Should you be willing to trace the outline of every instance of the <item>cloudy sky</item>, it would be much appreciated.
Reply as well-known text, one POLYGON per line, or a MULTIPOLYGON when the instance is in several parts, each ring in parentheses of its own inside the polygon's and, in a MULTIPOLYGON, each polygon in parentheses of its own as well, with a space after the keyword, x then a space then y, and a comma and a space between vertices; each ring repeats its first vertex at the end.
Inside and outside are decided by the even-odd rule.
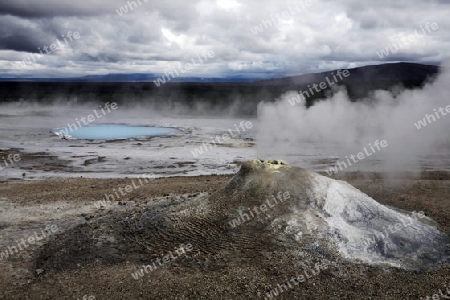
POLYGON ((423 1, 419 0, 292 0, 166 0, 162 1, 148 0, 94 0, 90 1, 58 0, 0 0, 0 77, 67 77, 114 73, 163 73, 171 68, 182 69, 185 76, 222 77, 243 74, 250 77, 277 77, 388 62, 406 61, 433 64, 439 64, 448 58, 450 51, 450 0, 423 1), (194 61, 198 64, 186 68, 186 63, 194 61), (197 58, 206 55, 202 63, 197 58))

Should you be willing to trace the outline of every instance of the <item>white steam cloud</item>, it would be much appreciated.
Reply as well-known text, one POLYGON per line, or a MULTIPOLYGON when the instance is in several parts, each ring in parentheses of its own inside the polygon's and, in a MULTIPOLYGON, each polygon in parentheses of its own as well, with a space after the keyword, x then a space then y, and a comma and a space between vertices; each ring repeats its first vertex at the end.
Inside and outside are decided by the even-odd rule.
POLYGON ((327 100, 319 102, 307 109, 303 103, 291 104, 288 100, 299 95, 297 91, 288 92, 280 99, 274 103, 260 103, 258 107, 259 127, 257 149, 259 157, 284 159, 291 163, 310 168, 322 169, 331 167, 337 161, 347 161, 346 157, 363 152, 364 147, 370 150, 369 143, 373 145, 376 140, 386 140, 389 145, 365 159, 351 165, 347 171, 418 171, 430 167, 437 167, 441 170, 450 168, 450 112, 450 63, 446 63, 438 77, 431 83, 426 84, 422 89, 406 90, 399 93, 393 93, 385 91, 377 91, 369 98, 357 103, 352 103, 344 90, 340 91, 327 100))

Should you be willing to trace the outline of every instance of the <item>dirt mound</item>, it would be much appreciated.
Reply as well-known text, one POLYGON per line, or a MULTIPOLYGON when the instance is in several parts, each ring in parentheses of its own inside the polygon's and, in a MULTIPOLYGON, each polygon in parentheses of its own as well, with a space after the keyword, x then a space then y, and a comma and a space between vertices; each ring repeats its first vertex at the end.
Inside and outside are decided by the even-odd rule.
MULTIPOLYGON (((448 259, 448 237, 437 230, 426 217, 401 213, 384 206, 345 182, 334 180, 305 169, 290 166, 281 161, 269 161, 253 160, 243 164, 239 173, 222 188, 211 195, 203 194, 192 199, 168 198, 157 199, 149 205, 124 212, 109 212, 75 228, 49 243, 41 250, 36 265, 37 269, 63 270, 93 263, 115 264, 127 261, 137 263, 150 262, 175 249, 180 245, 190 243, 196 253, 203 253, 194 261, 199 268, 207 268, 209 257, 220 257, 223 251, 236 262, 247 260, 264 263, 264 251, 287 251, 300 260, 307 254, 312 260, 325 259, 335 261, 342 259, 357 260, 374 265, 388 265, 408 269, 424 269, 434 267, 448 259)), ((193 261, 183 256, 175 261, 175 265, 192 268, 193 261)))

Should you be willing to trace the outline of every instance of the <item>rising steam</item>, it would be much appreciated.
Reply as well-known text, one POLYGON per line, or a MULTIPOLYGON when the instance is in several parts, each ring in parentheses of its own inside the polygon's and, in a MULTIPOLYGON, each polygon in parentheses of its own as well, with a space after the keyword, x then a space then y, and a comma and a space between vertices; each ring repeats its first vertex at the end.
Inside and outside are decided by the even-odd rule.
MULTIPOLYGON (((386 140, 389 146, 365 160, 353 165, 348 170, 354 171, 358 169, 368 171, 374 170, 375 165, 380 171, 401 171, 420 170, 427 167, 427 159, 445 153, 450 141, 450 113, 446 112, 446 107, 450 108, 449 92, 450 74, 450 63, 447 63, 435 81, 427 84, 421 89, 407 90, 397 93, 377 91, 363 101, 352 104, 345 90, 338 91, 334 96, 307 109, 303 102, 292 105, 289 101, 298 95, 297 91, 288 92, 274 103, 259 103, 258 110, 259 128, 257 148, 259 157, 280 158, 299 165, 306 156, 316 156, 323 159, 333 157, 342 161, 348 156, 361 152, 363 148, 377 140, 386 140), (427 124, 418 129, 419 120, 427 124), (438 111, 442 108, 443 113, 438 111)), ((327 161, 327 168, 332 165, 332 161, 327 161)))

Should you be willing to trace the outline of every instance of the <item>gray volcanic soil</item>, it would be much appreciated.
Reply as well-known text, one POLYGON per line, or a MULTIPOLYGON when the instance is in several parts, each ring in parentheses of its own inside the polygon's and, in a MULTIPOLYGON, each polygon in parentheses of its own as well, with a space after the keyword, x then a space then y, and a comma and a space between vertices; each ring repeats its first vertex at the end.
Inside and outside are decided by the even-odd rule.
MULTIPOLYGON (((410 272, 396 268, 376 267, 346 261, 338 255, 322 251, 320 247, 308 247, 314 240, 306 241, 300 246, 291 236, 275 234, 265 228, 271 219, 252 220, 236 228, 229 228, 230 210, 240 204, 251 205, 268 196, 263 194, 247 199, 235 198, 231 188, 225 193, 213 194, 232 177, 228 176, 202 176, 157 179, 134 191, 119 202, 100 210, 92 204, 114 188, 129 184, 130 180, 59 179, 33 182, 0 183, 0 194, 4 203, 13 204, 10 211, 16 213, 14 217, 2 219, 2 229, 16 233, 53 222, 59 225, 62 233, 52 238, 46 243, 22 255, 1 263, 0 291, 4 299, 80 299, 85 295, 93 295, 98 299, 262 299, 271 289, 307 271, 316 263, 328 263, 328 268, 280 295, 278 299, 417 299, 435 294, 450 282, 450 265, 435 270, 410 272), (171 252, 182 243, 191 243, 194 251, 136 281, 130 275, 144 265, 171 252), (24 217, 30 211, 17 211, 26 207, 31 207, 42 214, 31 221, 24 217), (212 205, 205 205, 208 194, 211 200, 212 205), (30 272, 17 272, 22 267, 30 272), (44 211, 55 208, 51 213, 44 211)), ((385 181, 381 179, 362 179, 354 174, 346 175, 349 182, 381 203, 410 211, 422 211, 438 222, 440 231, 450 233, 450 175, 446 173, 424 173, 421 179, 400 179, 385 181)), ((276 207, 275 214, 282 214, 284 207, 276 207)), ((0 250, 8 244, 3 237, 0 250)))

